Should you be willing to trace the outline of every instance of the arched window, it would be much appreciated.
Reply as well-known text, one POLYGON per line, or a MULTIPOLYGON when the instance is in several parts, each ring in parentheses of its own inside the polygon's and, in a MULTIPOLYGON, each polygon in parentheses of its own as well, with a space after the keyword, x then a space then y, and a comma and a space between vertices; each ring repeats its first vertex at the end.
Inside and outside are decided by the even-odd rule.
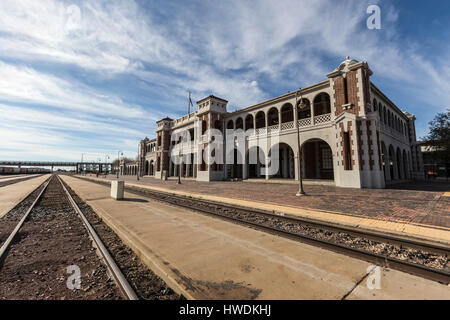
POLYGON ((276 108, 271 108, 268 113, 268 126, 271 126, 279 124, 278 109, 276 108))
POLYGON ((218 130, 222 131, 222 121, 219 120, 215 120, 214 123, 214 128, 218 130))
POLYGON ((202 135, 205 134, 205 133, 207 129, 207 124, 206 120, 203 120, 202 123, 202 135))
POLYGON ((256 115, 255 119, 256 123, 256 129, 263 128, 266 126, 265 115, 266 114, 262 111, 259 111, 256 115))
POLYGON ((298 102, 297 111, 298 109, 298 119, 310 118, 311 116, 311 110, 310 101, 307 99, 302 99, 302 100, 298 102), (303 102, 304 108, 302 109, 300 109, 300 102, 303 102))
POLYGON ((227 129, 234 129, 234 124, 233 120, 229 120, 227 123, 227 129))
POLYGON ((243 124, 243 120, 240 116, 238 119, 237 117, 236 124, 236 129, 244 129, 243 124))
POLYGON ((253 118, 254 117, 250 114, 246 116, 245 121, 245 130, 251 129, 254 128, 253 118))
POLYGON ((288 104, 283 105, 281 109, 281 121, 282 123, 291 122, 294 120, 293 107, 290 103, 286 103, 288 104))
POLYGON ((376 99, 373 99, 373 107, 372 105, 373 109, 372 111, 377 111, 377 103, 376 99))
POLYGON ((317 116, 319 115, 331 113, 331 109, 330 98, 328 94, 323 92, 323 93, 318 94, 315 98, 313 103, 314 111, 314 115, 317 116))

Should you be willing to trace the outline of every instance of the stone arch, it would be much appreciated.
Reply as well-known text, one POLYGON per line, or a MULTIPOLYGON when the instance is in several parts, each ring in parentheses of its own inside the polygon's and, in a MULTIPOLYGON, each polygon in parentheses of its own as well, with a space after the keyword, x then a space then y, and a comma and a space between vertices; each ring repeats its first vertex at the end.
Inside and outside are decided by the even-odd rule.
POLYGON ((334 180, 334 157, 331 146, 325 140, 318 138, 311 138, 302 143, 301 150, 301 156, 302 172, 303 178, 308 179, 315 179, 334 180))
POLYGON ((381 143, 381 155, 382 167, 384 174, 385 181, 389 181, 390 179, 389 171, 387 170, 388 168, 388 162, 389 162, 387 150, 384 142, 382 140, 381 143))
POLYGON ((248 114, 245 118, 245 130, 252 129, 254 128, 254 122, 253 115, 252 114, 248 114))
POLYGON ((150 161, 146 160, 144 166, 144 175, 148 175, 149 173, 149 162, 150 161))
POLYGON ((246 158, 247 172, 248 178, 256 178, 265 177, 265 154, 263 150, 258 146, 252 146, 247 150, 246 154, 246 158))
POLYGON ((288 103, 287 103, 283 105, 281 109, 281 123, 292 122, 294 119, 294 112, 292 104, 288 103))
POLYGON ((403 150, 402 158, 403 162, 404 175, 404 179, 408 179, 410 178, 409 173, 409 167, 407 157, 406 150, 403 150))
POLYGON ((321 92, 315 96, 314 101, 313 99, 314 116, 331 113, 331 109, 330 96, 326 93, 325 92, 321 92))
POLYGON ((395 180, 397 179, 396 172, 396 157, 394 149, 392 145, 390 145, 389 148, 388 152, 389 162, 389 171, 391 180, 395 180))
POLYGON ((403 174, 404 173, 403 168, 402 154, 400 149, 398 146, 396 151, 397 169, 397 175, 399 180, 404 179, 403 174))
POLYGON ((234 148, 231 152, 233 153, 232 157, 233 161, 232 163, 227 163, 226 168, 227 166, 227 178, 230 179, 243 179, 243 160, 242 155, 238 148, 234 148))
POLYGON ((269 126, 278 125, 279 123, 279 117, 278 110, 276 107, 272 107, 269 111, 267 115, 267 124, 268 128, 269 126))
MULTIPOLYGON (((220 120, 215 120, 214 123, 214 128, 222 132, 222 121, 220 120)), ((192 141, 192 136, 191 139, 192 141)))
POLYGON ((276 178, 295 179, 295 156, 293 148, 287 143, 283 142, 279 142, 270 147, 269 154, 268 154, 270 161, 270 166, 273 166, 275 164, 273 161, 278 161, 278 167, 272 167, 278 169, 269 176, 272 178, 276 178), (272 154, 277 146, 278 156, 274 155, 272 158, 272 154))
POLYGON ((298 118, 299 120, 312 117, 311 116, 311 105, 309 100, 305 98, 304 98, 300 101, 299 101, 297 106, 298 118), (301 102, 306 106, 301 110, 299 107, 301 102))
POLYGON ((202 135, 205 134, 205 133, 207 129, 207 124, 206 120, 202 120, 202 135))
POLYGON ((257 129, 266 127, 266 116, 264 112, 265 111, 260 111, 256 114, 255 118, 256 124, 256 128, 254 129, 257 129))
POLYGON ((239 129, 244 129, 244 125, 242 117, 238 117, 236 120, 236 127, 234 128, 239 129))
POLYGON ((154 160, 152 160, 150 161, 149 170, 149 175, 152 176, 154 175, 154 160))

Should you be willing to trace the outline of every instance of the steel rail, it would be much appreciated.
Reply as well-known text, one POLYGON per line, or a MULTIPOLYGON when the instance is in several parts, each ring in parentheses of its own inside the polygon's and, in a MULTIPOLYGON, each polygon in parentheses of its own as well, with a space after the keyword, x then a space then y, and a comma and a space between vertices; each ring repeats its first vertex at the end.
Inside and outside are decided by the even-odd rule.
MULTIPOLYGON (((167 192, 158 191, 132 186, 125 186, 125 189, 129 192, 146 196, 158 201, 200 212, 209 216, 215 216, 231 222, 261 230, 298 241, 314 245, 337 252, 342 253, 380 265, 419 276, 446 284, 450 284, 450 273, 444 270, 435 269, 418 264, 388 256, 379 254, 329 241, 264 225, 250 221, 229 216, 214 211, 207 207, 200 207, 201 204, 212 205, 223 208, 234 210, 241 210, 247 213, 284 220, 286 222, 301 224, 324 230, 329 230, 333 232, 341 232, 368 239, 384 243, 392 244, 445 255, 446 257, 450 257, 450 248, 444 245, 427 241, 423 241, 378 233, 366 230, 358 230, 355 228, 332 225, 328 223, 306 220, 299 218, 272 213, 261 210, 227 204, 201 199, 195 199, 196 206, 192 206, 183 202, 195 200, 193 198, 177 195, 167 192)), ((106 185, 111 184, 108 182, 96 181, 88 179, 96 183, 106 185)))
MULTIPOLYGON (((44 187, 39 194, 32 204, 21 219, 9 236, 0 249, 0 262, 4 257, 4 255, 7 250, 18 232, 21 228, 28 217, 30 213, 37 203, 43 194, 50 182, 52 178, 51 176, 49 179, 44 182, 43 181, 44 187)), ((42 185, 41 183, 34 191, 39 189, 42 185)))
MULTIPOLYGON (((177 206, 183 207, 190 210, 199 211, 209 216, 214 216, 242 225, 247 226, 270 233, 294 240, 314 245, 340 253, 344 253, 353 257, 365 260, 376 264, 417 275, 428 279, 443 283, 447 285, 450 284, 450 273, 446 271, 427 267, 423 265, 413 263, 385 255, 383 255, 333 242, 315 238, 307 235, 292 232, 264 225, 250 221, 229 216, 215 212, 206 208, 194 207, 187 205, 165 201, 177 206)), ((360 238, 365 236, 365 232, 359 232, 360 238)), ((431 245, 427 243, 424 248, 430 248, 431 245)), ((437 251, 441 252, 443 248, 439 246, 437 251)), ((170 195, 170 197, 181 199, 179 197, 170 195)), ((419 248, 419 244, 415 243, 415 248, 419 248)), ((339 227, 333 227, 335 230, 339 230, 339 227)), ((231 205, 226 207, 234 208, 231 205)), ((301 221, 296 220, 297 224, 301 221)), ((339 232, 345 232, 343 229, 339 232)), ((169 197, 165 193, 164 196, 169 197)), ((450 251, 447 248, 447 253, 450 251)), ((203 202, 201 199, 199 202, 203 202)), ((184 200, 189 200, 185 198, 184 200)))
POLYGON ((130 300, 139 300, 137 295, 121 271, 96 232, 78 206, 71 195, 58 175, 57 174, 58 179, 62 186, 72 206, 75 211, 80 217, 83 223, 101 254, 105 262, 120 290, 125 297, 130 300))

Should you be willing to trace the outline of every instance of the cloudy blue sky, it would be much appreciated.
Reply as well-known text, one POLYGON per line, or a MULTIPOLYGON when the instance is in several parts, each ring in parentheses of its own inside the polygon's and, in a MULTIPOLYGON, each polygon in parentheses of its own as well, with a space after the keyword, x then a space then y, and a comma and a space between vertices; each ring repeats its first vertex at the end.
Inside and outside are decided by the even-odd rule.
POLYGON ((227 99, 231 111, 326 79, 325 74, 331 71, 348 55, 358 60, 367 60, 374 74, 371 80, 400 107, 416 115, 418 136, 424 136, 428 123, 436 113, 450 107, 450 2, 437 0, 419 1, 319 1, 282 0, 274 1, 171 1, 115 0, 101 1, 1 0, 0 8, 0 159, 47 160, 78 160, 84 152, 86 159, 95 160, 108 154, 113 158, 119 148, 129 156, 136 156, 138 140, 146 136, 154 137, 155 121, 167 115, 174 118, 186 114, 188 90, 192 92, 194 102, 212 93, 227 99), (368 5, 377 4, 381 9, 381 30, 369 30, 366 25, 368 5))

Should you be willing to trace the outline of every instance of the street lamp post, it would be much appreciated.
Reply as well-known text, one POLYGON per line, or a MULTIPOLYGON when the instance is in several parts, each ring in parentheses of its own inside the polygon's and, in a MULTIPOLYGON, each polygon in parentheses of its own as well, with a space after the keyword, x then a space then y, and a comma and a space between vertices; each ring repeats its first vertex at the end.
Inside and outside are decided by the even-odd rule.
POLYGON ((101 164, 101 160, 103 159, 99 158, 97 159, 98 161, 98 167, 96 176, 98 177, 101 171, 101 166, 102 168, 101 164))
POLYGON ((123 155, 123 152, 119 150, 118 153, 118 157, 117 161, 118 161, 117 165, 117 169, 116 171, 117 175, 117 179, 119 178, 120 164, 120 154, 123 155))
POLYGON ((140 144, 138 144, 138 152, 137 163, 138 161, 137 166, 137 181, 139 181, 140 169, 140 164, 141 160, 140 153, 140 144))
POLYGON ((178 160, 179 160, 178 176, 178 180, 177 184, 181 184, 181 149, 178 154, 179 158, 178 160))
MULTIPOLYGON (((298 120, 299 120, 297 116, 297 118, 297 125, 296 123, 297 131, 298 152, 298 160, 297 158, 298 166, 299 190, 296 194, 296 196, 300 196, 307 195, 306 194, 303 188, 302 180, 301 159, 301 154, 300 133, 298 120)), ((303 101, 303 99, 301 93, 300 94, 300 105, 298 106, 299 110, 303 110, 306 106, 303 101)), ((296 91, 296 96, 295 109, 297 112, 298 91, 302 89, 300 89, 296 91)))
POLYGON ((82 153, 81 162, 81 172, 83 176, 84 170, 84 163, 83 165, 84 157, 84 153, 82 153))
POLYGON ((108 156, 107 154, 105 157, 105 178, 106 176, 106 175, 108 171, 107 167, 108 169, 107 163, 110 158, 109 154, 108 156))

